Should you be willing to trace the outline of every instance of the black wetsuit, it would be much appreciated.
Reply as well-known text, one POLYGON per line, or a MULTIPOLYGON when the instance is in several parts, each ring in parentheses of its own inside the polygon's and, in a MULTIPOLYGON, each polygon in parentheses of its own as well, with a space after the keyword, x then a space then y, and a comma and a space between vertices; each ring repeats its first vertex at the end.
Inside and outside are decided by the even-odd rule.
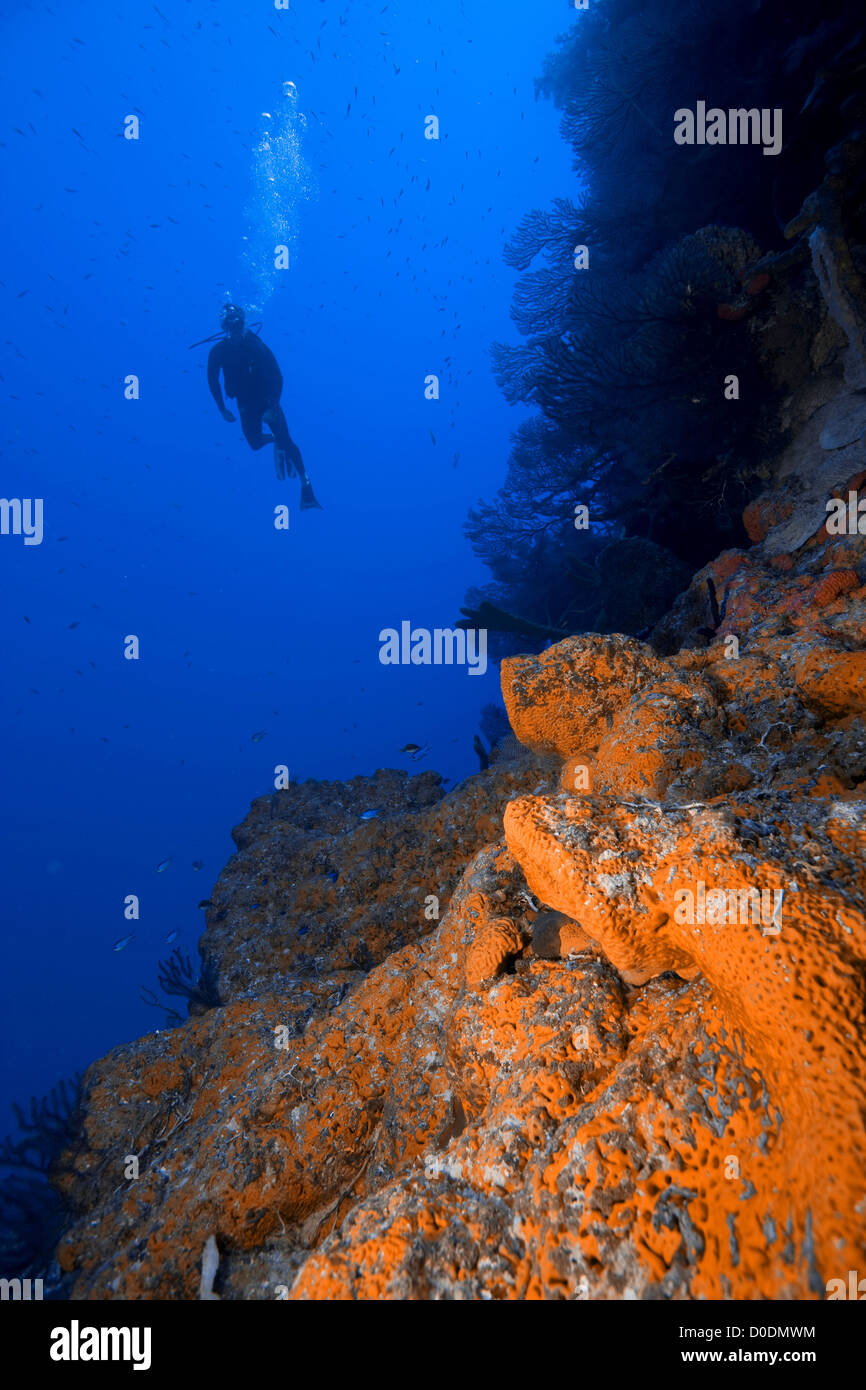
POLYGON ((223 372, 225 395, 236 400, 244 436, 252 449, 258 450, 271 441, 282 451, 301 477, 306 477, 301 452, 290 436, 280 402, 283 378, 274 355, 254 332, 246 331, 242 336, 226 337, 217 342, 209 353, 207 369, 208 386, 220 411, 225 408, 220 387, 219 372, 223 372), (272 430, 272 439, 264 435, 262 429, 263 419, 272 430))

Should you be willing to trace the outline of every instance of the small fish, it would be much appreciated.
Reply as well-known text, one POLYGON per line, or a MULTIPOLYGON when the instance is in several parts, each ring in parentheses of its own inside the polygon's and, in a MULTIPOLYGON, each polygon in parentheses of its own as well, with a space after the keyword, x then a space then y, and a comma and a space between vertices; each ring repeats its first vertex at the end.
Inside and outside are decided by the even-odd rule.
POLYGON ((413 754, 420 751, 421 746, 415 743, 410 742, 403 746, 400 750, 401 753, 408 753, 413 754))
POLYGON ((156 872, 161 873, 165 872, 173 861, 172 856, 159 863, 156 867, 156 872))
POLYGON ((382 812, 382 808, 373 808, 365 811, 360 815, 360 819, 365 821, 373 819, 379 816, 382 812))
POLYGON ((266 730, 262 730, 255 733, 251 736, 251 741, 255 743, 261 742, 266 735, 267 731, 266 730))
POLYGON ((198 871, 203 870, 203 861, 199 860, 194 860, 196 861, 192 861, 192 869, 198 871))
POLYGON ((208 899, 209 900, 201 900, 198 905, 198 909, 203 910, 210 908, 212 905, 212 901, 208 899))
POLYGON ((179 930, 174 930, 168 934, 165 941, 169 944, 173 943, 179 936, 180 934, 179 930))
POLYGON ((297 935, 302 936, 308 933, 309 927, 305 926, 301 926, 298 930, 297 935))
POLYGON ((326 876, 329 881, 333 882, 337 882, 339 876, 337 871, 330 871, 326 876))
POLYGON ((115 952, 119 952, 125 949, 128 944, 133 940, 135 934, 134 932, 117 940, 114 944, 113 949, 115 952))

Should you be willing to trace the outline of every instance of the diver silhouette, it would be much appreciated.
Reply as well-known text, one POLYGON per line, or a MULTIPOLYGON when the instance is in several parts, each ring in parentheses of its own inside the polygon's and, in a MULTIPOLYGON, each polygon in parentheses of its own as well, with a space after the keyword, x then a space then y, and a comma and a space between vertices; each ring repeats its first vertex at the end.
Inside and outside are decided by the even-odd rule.
POLYGON ((224 420, 232 424, 236 418, 224 403, 219 377, 222 369, 225 395, 236 400, 244 436, 252 449, 257 450, 273 442, 276 476, 281 479, 296 473, 301 482, 301 509, 319 508, 298 447, 291 437, 280 402, 283 380, 279 366, 273 354, 253 330, 245 330, 244 310, 233 304, 225 304, 220 319, 224 335, 209 352, 207 375, 209 389, 224 420), (263 434, 263 421, 270 427, 271 435, 263 434))

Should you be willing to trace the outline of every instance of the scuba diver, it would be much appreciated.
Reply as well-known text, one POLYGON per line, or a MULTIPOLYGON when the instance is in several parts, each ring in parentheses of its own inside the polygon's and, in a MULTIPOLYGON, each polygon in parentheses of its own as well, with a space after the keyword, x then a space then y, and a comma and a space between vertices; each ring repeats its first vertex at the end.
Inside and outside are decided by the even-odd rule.
POLYGON ((296 473, 301 482, 301 509, 320 508, 304 466, 300 450, 291 438, 280 402, 283 378, 274 355, 253 330, 245 330, 244 309, 228 302, 223 307, 220 318, 223 334, 210 351, 207 366, 207 377, 209 389, 224 420, 233 424, 235 417, 224 403, 219 378, 221 369, 226 397, 236 399, 244 436, 252 449, 257 450, 273 442, 276 475, 281 479, 296 473), (271 434, 263 434, 263 421, 269 426, 271 434))

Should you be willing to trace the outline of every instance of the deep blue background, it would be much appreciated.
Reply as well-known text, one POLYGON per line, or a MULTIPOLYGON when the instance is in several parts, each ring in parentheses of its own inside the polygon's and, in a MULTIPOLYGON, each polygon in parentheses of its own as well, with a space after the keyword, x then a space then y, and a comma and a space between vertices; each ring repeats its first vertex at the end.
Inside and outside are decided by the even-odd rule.
POLYGON ((553 108, 534 99, 533 82, 558 32, 581 20, 563 1, 437 0, 437 4, 293 1, 287 13, 253 0, 164 0, 158 5, 10 6, 2 23, 2 396, 0 496, 45 498, 45 540, 39 548, 2 536, 2 1043, 1 1132, 11 1098, 24 1098, 160 1022, 140 1000, 174 929, 192 956, 204 919, 197 909, 233 848, 228 833, 286 762, 293 780, 370 774, 378 767, 434 768, 456 781, 478 769, 470 744, 482 705, 498 696, 496 667, 482 680, 458 669, 381 667, 378 630, 393 625, 451 626, 468 585, 486 579, 461 532, 467 507, 500 485, 517 412, 504 405, 489 370, 489 342, 518 336, 508 316, 513 277, 500 253, 524 212, 576 190, 553 108), (203 380, 207 349, 187 345, 215 330, 221 301, 245 295, 242 255, 263 111, 273 111, 289 78, 308 120, 303 151, 319 187, 315 200, 284 191, 298 228, 292 266, 264 309, 263 337, 282 364, 285 412, 325 510, 299 514, 296 484, 276 481, 270 448, 255 455, 216 412, 203 380), (140 894, 142 915, 130 947, 116 954, 126 893, 140 894), (413 765, 398 749, 409 740, 433 745, 426 762, 413 765), (141 140, 122 139, 123 118, 141 112, 141 140), (439 142, 423 139, 423 118, 432 111, 442 121, 439 142), (424 376, 441 374, 442 400, 424 401, 424 376), (290 532, 273 530, 273 507, 290 504, 290 532), (125 634, 141 636, 141 660, 123 660, 125 634), (140 376, 141 400, 124 401, 123 377, 140 376))

